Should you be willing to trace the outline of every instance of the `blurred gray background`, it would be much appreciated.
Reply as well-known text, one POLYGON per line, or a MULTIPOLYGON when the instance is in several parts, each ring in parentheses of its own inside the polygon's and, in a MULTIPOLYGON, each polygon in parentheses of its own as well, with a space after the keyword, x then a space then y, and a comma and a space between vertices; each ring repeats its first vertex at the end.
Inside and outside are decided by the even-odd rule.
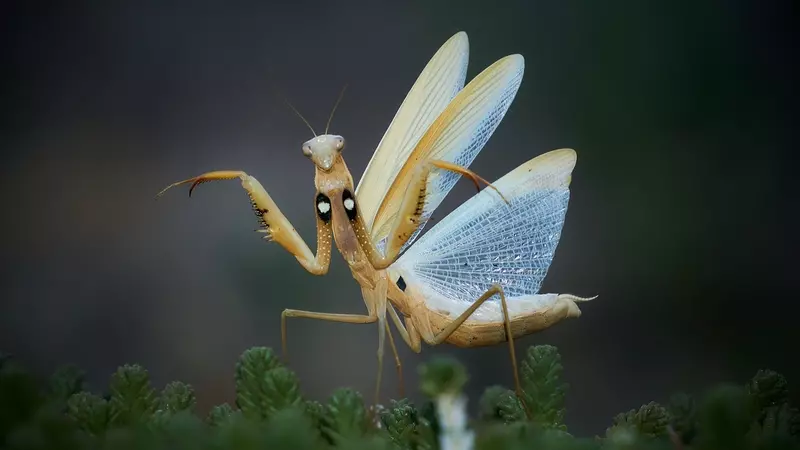
MULTIPOLYGON (((536 155, 555 148, 574 147, 579 153, 571 203, 560 246, 543 290, 601 296, 583 307, 583 316, 518 341, 519 351, 545 342, 559 347, 569 384, 567 423, 576 434, 602 433, 615 414, 681 390, 698 393, 716 381, 743 382, 763 366, 783 372, 797 393, 800 385, 796 346, 800 336, 792 310, 797 304, 797 194, 790 180, 797 75, 790 50, 788 7, 767 3, 683 1, 660 2, 494 1, 380 2, 360 1, 237 2, 2 2, 2 39, 2 281, 0 293, 0 350, 13 353, 43 375, 69 361, 87 370, 93 388, 102 389, 116 366, 134 361, 147 366, 157 387, 177 378, 195 385, 201 410, 233 398, 233 368, 239 353, 254 345, 280 348, 280 310, 287 308, 359 313, 365 311, 359 288, 338 253, 327 277, 311 277, 279 246, 261 241, 246 196, 236 181, 203 185, 190 200, 182 188, 155 202, 154 194, 171 182, 214 169, 242 169, 259 178, 307 242, 314 246, 313 167, 299 147, 311 134, 272 90, 277 87, 320 130, 343 84, 350 83, 330 130, 347 138, 346 160, 357 180, 409 87, 436 49, 455 32, 465 30, 470 38, 470 78, 500 57, 517 52, 526 57, 526 76, 508 115, 471 168, 493 180, 536 155)), ((323 400, 338 386, 355 386, 370 400, 375 374, 376 327, 297 320, 289 324, 289 350, 305 394, 323 400)), ((464 350, 445 345, 416 354, 402 347, 408 393, 418 402, 416 366, 437 353, 454 355, 467 365, 472 408, 486 385, 513 385, 506 346, 464 350)), ((461 181, 437 212, 439 218, 474 192, 469 182, 461 181)), ((382 396, 397 396, 396 375, 387 356, 382 396)))

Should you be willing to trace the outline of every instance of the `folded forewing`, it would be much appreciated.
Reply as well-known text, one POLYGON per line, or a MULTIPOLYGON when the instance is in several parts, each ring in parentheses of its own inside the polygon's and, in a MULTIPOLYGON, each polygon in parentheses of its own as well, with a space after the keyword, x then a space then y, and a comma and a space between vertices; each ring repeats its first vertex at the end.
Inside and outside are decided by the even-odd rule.
POLYGON ((371 227, 381 202, 393 181, 417 143, 431 124, 464 85, 468 61, 469 48, 467 34, 460 31, 442 45, 425 67, 405 98, 376 149, 357 187, 356 192, 360 211, 367 225, 371 227))
POLYGON ((568 206, 571 174, 576 162, 576 153, 569 148, 546 153, 529 161, 510 172, 493 184, 502 192, 510 204, 506 204, 492 189, 485 189, 471 198, 433 227, 400 257, 389 269, 394 276, 403 275, 405 283, 427 299, 435 299, 437 308, 442 308, 442 301, 449 311, 461 311, 497 282, 502 286, 509 300, 527 297, 537 293, 552 261, 560 236, 568 206))
MULTIPOLYGON (((371 228, 371 235, 382 251, 385 240, 389 233, 406 188, 409 184, 414 171, 419 165, 433 159, 442 160, 468 167, 484 146, 499 124, 518 91, 524 71, 524 57, 517 54, 502 58, 487 68, 473 79, 460 91, 432 124, 408 157, 383 199, 371 228)), ((419 227, 405 245, 404 249, 413 243, 429 218, 461 176, 446 170, 435 170, 429 179, 423 210, 419 227)))

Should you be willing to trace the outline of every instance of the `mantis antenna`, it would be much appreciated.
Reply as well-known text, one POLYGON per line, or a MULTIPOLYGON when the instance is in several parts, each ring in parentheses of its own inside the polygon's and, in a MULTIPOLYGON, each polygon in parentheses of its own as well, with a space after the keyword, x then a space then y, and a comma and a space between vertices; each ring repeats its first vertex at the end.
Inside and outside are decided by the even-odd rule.
POLYGON ((287 98, 283 97, 283 98, 286 103, 295 113, 308 127, 312 132, 314 135, 314 137, 317 137, 317 134, 314 130, 309 123, 302 115, 291 103, 287 98))
POLYGON ((339 96, 332 110, 325 128, 325 134, 327 134, 330 125, 335 112, 344 95, 345 91, 347 88, 347 84, 345 84, 341 91, 339 96))
POLYGON ((314 136, 314 138, 318 136, 311 125, 297 109, 293 105, 286 96, 281 93, 277 86, 273 85, 273 89, 275 94, 281 98, 292 110, 306 125, 310 130, 314 136))

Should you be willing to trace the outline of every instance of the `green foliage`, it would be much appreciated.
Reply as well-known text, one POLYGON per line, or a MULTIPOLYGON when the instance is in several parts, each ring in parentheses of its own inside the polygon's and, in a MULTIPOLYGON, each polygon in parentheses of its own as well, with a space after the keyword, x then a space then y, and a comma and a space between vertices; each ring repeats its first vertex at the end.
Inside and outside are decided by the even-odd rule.
POLYGON ((655 402, 652 402, 642 406, 638 409, 619 414, 612 419, 612 427, 607 430, 607 437, 620 432, 624 429, 628 431, 632 429, 638 436, 648 438, 666 436, 670 418, 667 409, 655 402))
POLYGON ((0 367, 0 448, 12 430, 30 420, 41 405, 43 401, 36 382, 11 356, 6 354, 3 358, 0 367))
POLYGON ((695 446, 700 449, 710 449, 723 448, 733 450, 749 448, 746 437, 748 429, 755 418, 755 404, 742 387, 728 384, 724 384, 712 389, 703 401, 702 405, 698 413, 698 427, 701 432, 695 441, 695 446))
POLYGON ((447 357, 435 357, 430 362, 420 366, 419 373, 421 380, 421 389, 423 393, 430 397, 434 397, 440 394, 456 392, 460 391, 466 383, 468 378, 464 366, 454 359, 447 357))
POLYGON ((792 436, 800 435, 800 411, 789 404, 788 383, 782 375, 770 370, 759 370, 747 386, 747 390, 755 410, 755 418, 750 433, 752 438, 779 440, 792 436))
MULTIPOLYGON (((295 374, 281 363, 268 348, 259 347, 246 350, 237 361, 235 376, 236 393, 235 408, 227 403, 213 407, 202 420, 195 410, 196 398, 192 386, 181 382, 170 382, 159 391, 151 385, 147 370, 137 365, 123 365, 111 376, 107 396, 84 391, 83 373, 73 366, 63 366, 44 384, 35 379, 7 354, 0 357, 0 449, 127 450, 226 450, 296 449, 439 450, 442 430, 437 413, 437 399, 460 394, 468 378, 463 366, 453 359, 438 358, 420 367, 420 388, 429 398, 419 409, 406 399, 392 400, 384 410, 367 408, 361 394, 351 389, 337 389, 324 403, 302 397, 295 374)), ((487 387, 478 403, 478 417, 468 426, 475 431, 474 450, 511 449, 578 450, 767 450, 800 449, 800 413, 790 404, 787 380, 773 371, 761 370, 744 385, 719 384, 697 399, 683 392, 672 396, 664 407, 654 401, 614 417, 603 438, 579 438, 566 433, 564 400, 568 386, 563 381, 560 355, 554 346, 539 346, 529 349, 521 365, 522 395, 503 386, 487 387)))
POLYGON ((108 401, 101 397, 92 393, 86 392, 79 392, 72 395, 67 402, 67 416, 73 420, 78 426, 82 430, 92 435, 101 435, 107 428, 110 421, 110 407, 108 401))
POLYGON ((670 421, 670 427, 680 441, 689 444, 696 434, 696 403, 693 397, 685 393, 676 393, 671 397, 667 408, 670 421))
MULTIPOLYGON (((436 435, 429 419, 425 417, 406 399, 401 400, 392 400, 389 407, 381 415, 381 420, 384 427, 395 448, 411 450, 429 450, 436 447, 436 435)), ((434 411, 429 408, 430 413, 434 411)))
POLYGON ((515 392, 502 386, 492 386, 487 388, 480 400, 480 411, 479 418, 484 421, 499 420, 506 424, 521 421, 526 419, 526 413, 515 392))
POLYGON ((158 410, 170 413, 176 413, 184 411, 188 411, 194 408, 196 401, 193 388, 189 385, 179 381, 175 381, 166 385, 161 394, 158 403, 158 410))
POLYGON ((429 400, 423 404, 420 415, 421 417, 420 421, 421 427, 419 432, 424 437, 424 441, 430 445, 430 448, 438 448, 436 442, 439 436, 440 430, 441 429, 438 418, 436 414, 436 409, 432 401, 429 400))
POLYGON ((413 446, 404 444, 408 443, 410 444, 415 433, 418 423, 418 414, 416 408, 406 399, 398 401, 392 400, 389 408, 381 414, 381 420, 387 431, 392 441, 400 448, 413 448, 413 446))
POLYGON ((747 392, 753 399, 757 408, 762 409, 781 405, 787 403, 789 396, 787 380, 782 375, 770 370, 759 370, 751 380, 747 383, 747 392))
POLYGON ((271 442, 280 443, 280 447, 290 449, 305 449, 320 448, 322 445, 319 434, 312 418, 307 415, 302 407, 297 405, 294 405, 275 412, 274 416, 267 422, 265 427, 266 441, 271 442))
POLYGON ((229 404, 226 403, 212 407, 210 411, 206 420, 209 425, 214 426, 218 426, 223 425, 229 421, 235 419, 235 415, 240 413, 233 410, 229 404))
POLYGON ((323 417, 325 413, 325 405, 324 405, 317 401, 311 400, 305 400, 304 407, 305 412, 308 417, 312 420, 312 423, 317 430, 321 429, 323 422, 323 417))
POLYGON ((142 367, 138 365, 123 365, 112 376, 110 386, 111 397, 109 402, 110 408, 110 422, 115 425, 133 425, 144 420, 157 409, 157 397, 155 391, 151 386, 148 372, 142 367))
POLYGON ((339 388, 332 394, 320 418, 322 434, 330 444, 337 446, 346 442, 365 436, 371 427, 370 421, 360 393, 348 388, 339 388))
POLYGON ((66 403, 70 396, 81 391, 84 387, 84 383, 85 373, 73 365, 65 365, 57 369, 51 377, 49 383, 49 397, 55 401, 62 402, 66 407, 66 403))
POLYGON ((295 406, 299 406, 302 400, 297 379, 294 373, 282 366, 272 350, 265 347, 258 347, 247 350, 241 357, 237 364, 235 377, 237 397, 237 404, 244 416, 250 419, 266 419, 279 410, 295 406))
POLYGON ((529 409, 533 421, 539 426, 567 430, 563 423, 566 412, 565 399, 568 386, 562 379, 563 368, 561 364, 561 356, 555 347, 550 345, 542 345, 529 348, 525 359, 522 363, 521 372, 524 405, 529 409))

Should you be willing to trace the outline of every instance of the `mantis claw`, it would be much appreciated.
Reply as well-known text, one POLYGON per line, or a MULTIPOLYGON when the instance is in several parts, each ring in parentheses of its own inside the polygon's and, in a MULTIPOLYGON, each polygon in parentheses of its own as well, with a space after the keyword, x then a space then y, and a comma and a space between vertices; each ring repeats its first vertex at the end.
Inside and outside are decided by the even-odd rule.
POLYGON ((247 176, 243 171, 236 171, 224 170, 222 171, 218 171, 208 172, 201 175, 177 182, 170 185, 165 188, 156 195, 156 199, 160 197, 168 190, 174 187, 191 182, 192 184, 189 189, 188 196, 191 197, 193 191, 198 185, 209 181, 222 180, 228 180, 236 178, 246 179, 247 176))
POLYGON ((190 187, 188 192, 188 196, 191 197, 193 191, 196 186, 204 182, 204 180, 200 179, 196 179, 190 187))

